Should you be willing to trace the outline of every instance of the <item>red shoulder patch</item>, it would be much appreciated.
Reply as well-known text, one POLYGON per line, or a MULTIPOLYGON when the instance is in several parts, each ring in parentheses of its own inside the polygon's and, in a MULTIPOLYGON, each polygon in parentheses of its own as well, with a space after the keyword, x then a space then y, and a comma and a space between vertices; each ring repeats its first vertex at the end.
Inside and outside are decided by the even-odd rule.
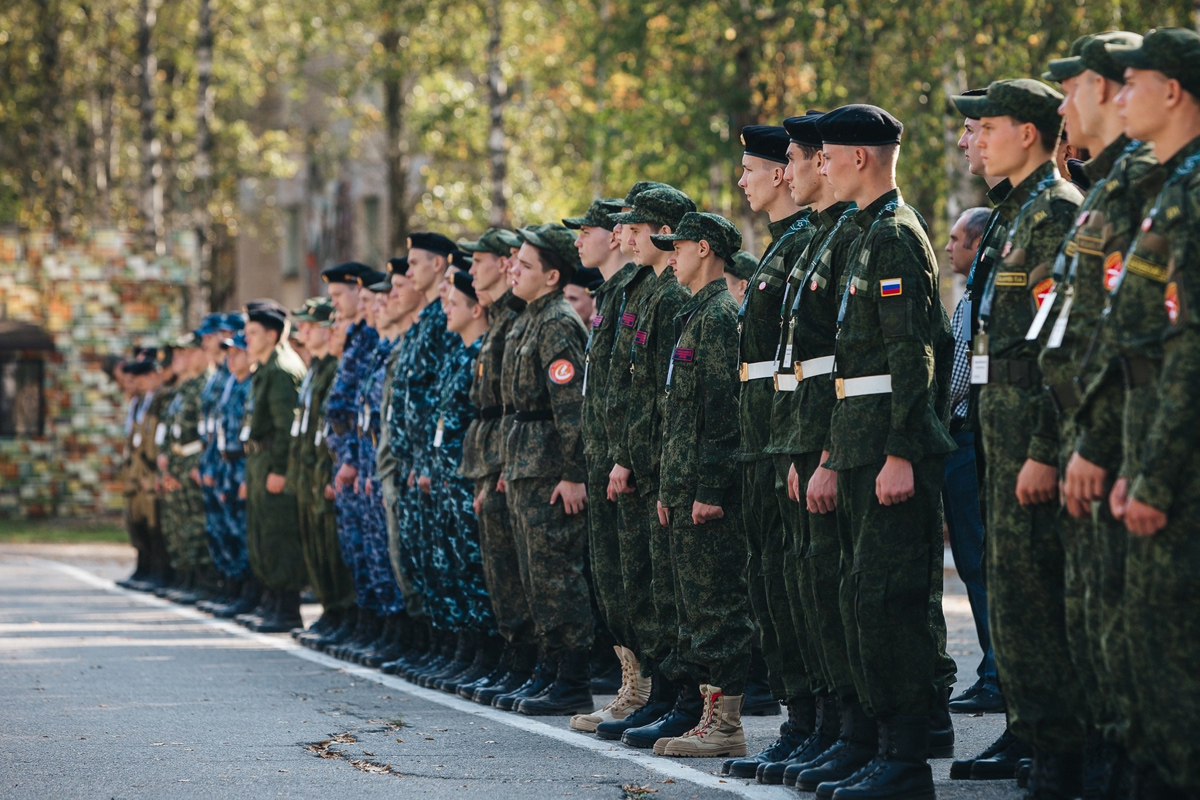
POLYGON ((559 385, 569 384, 574 377, 576 372, 575 367, 569 360, 563 359, 559 359, 551 364, 549 368, 549 377, 552 382, 559 385))

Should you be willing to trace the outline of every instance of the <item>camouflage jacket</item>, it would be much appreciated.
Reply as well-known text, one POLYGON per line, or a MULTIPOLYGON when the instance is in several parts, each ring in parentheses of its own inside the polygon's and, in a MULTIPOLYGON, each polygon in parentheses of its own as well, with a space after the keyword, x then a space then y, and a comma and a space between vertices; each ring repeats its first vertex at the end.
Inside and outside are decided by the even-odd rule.
POLYGON ((220 399, 230 373, 223 361, 208 372, 201 395, 200 418, 199 424, 201 437, 204 443, 204 449, 199 468, 202 476, 214 477, 223 469, 221 453, 216 440, 217 421, 220 416, 220 399))
MULTIPOLYGON (((297 401, 298 387, 306 370, 302 360, 285 342, 276 347, 266 362, 260 364, 251 377, 251 399, 243 434, 248 456, 254 449, 266 454, 266 464, 270 474, 287 475, 291 428, 297 401)), ((296 487, 288 487, 290 493, 296 487)))
POLYGON ((244 443, 241 438, 245 423, 246 413, 251 401, 252 375, 240 381, 231 373, 227 379, 221 395, 219 415, 216 421, 216 441, 220 451, 237 457, 218 475, 218 488, 237 488, 244 480, 245 460, 239 457, 244 453, 244 443), (224 476, 224 481, 220 482, 220 476, 224 476))
MULTIPOLYGON (((990 275, 981 303, 980 318, 986 337, 991 376, 1012 372, 1012 362, 1035 364, 1039 352, 1046 344, 1050 330, 1044 329, 1034 341, 1025 338, 1042 302, 1048 295, 1054 282, 1051 270, 1064 237, 1074 221, 1082 195, 1073 185, 1060 177, 1052 160, 1039 167, 1012 190, 1004 206, 1019 206, 1001 253, 1001 262, 990 275)), ((1059 435, 1056 409, 1048 394, 1037 392, 1035 401, 1038 405, 1037 423, 1030 439, 1027 457, 1044 464, 1057 465, 1059 460, 1059 435)))
POLYGON ((938 295, 936 257, 916 213, 905 204, 898 191, 893 189, 856 213, 854 222, 863 232, 849 252, 846 290, 840 299, 836 369, 836 380, 890 375, 891 392, 838 399, 832 414, 830 469, 839 470, 882 462, 888 455, 914 462, 925 456, 944 454, 958 449, 942 420, 948 413, 948 384, 939 387, 935 374, 935 348, 949 336, 949 324, 938 295))
POLYGON ((361 408, 357 401, 359 387, 371 367, 372 356, 379 339, 378 332, 363 320, 350 324, 347 330, 345 347, 339 365, 338 371, 327 401, 327 422, 330 428, 327 444, 334 452, 336 469, 346 464, 358 467, 361 444, 357 430, 357 423, 361 408))
MULTIPOLYGON (((437 402, 437 386, 442 367, 451 352, 462 345, 461 338, 446 329, 446 316, 440 300, 435 300, 424 309, 406 335, 412 339, 410 346, 406 347, 404 361, 397 365, 397 388, 404 387, 403 406, 396 406, 397 398, 393 399, 393 418, 403 409, 404 441, 408 447, 407 459, 410 470, 422 476, 430 476, 431 467, 427 433, 435 422, 434 418, 437 402)), ((401 480, 407 479, 407 474, 402 474, 401 480)), ((399 459, 399 465, 406 459, 399 459)))
POLYGON ((639 320, 638 315, 646 297, 652 292, 655 284, 655 275, 652 267, 644 265, 635 265, 633 273, 620 293, 620 302, 614 309, 617 319, 617 328, 613 337, 603 403, 603 415, 608 442, 608 461, 628 467, 630 458, 626 448, 626 437, 629 407, 628 394, 632 376, 631 367, 635 335, 639 320))
POLYGON ((475 408, 470 399, 473 377, 482 342, 481 337, 469 345, 455 348, 445 360, 437 389, 437 408, 427 442, 432 458, 432 477, 443 482, 457 480, 469 428, 476 421, 475 408))
POLYGON ((653 280, 652 289, 640 305, 633 341, 630 370, 630 384, 622 399, 628 406, 624 443, 620 451, 627 454, 628 460, 616 462, 632 470, 638 492, 645 496, 658 491, 659 469, 662 447, 663 389, 670 364, 674 341, 672 325, 676 314, 690 296, 689 290, 677 281, 673 269, 668 266, 653 280))
POLYGON ((692 501, 718 506, 740 501, 734 456, 740 436, 736 412, 738 399, 737 360, 737 306, 722 276, 685 300, 673 319, 669 365, 662 390, 664 410, 659 498, 663 506, 690 514, 692 501))
MULTIPOLYGON (((739 360, 743 378, 748 378, 749 365, 773 362, 781 325, 779 313, 789 272, 812 237, 813 226, 810 220, 811 213, 806 208, 787 218, 770 223, 768 227, 772 240, 747 286, 747 290, 739 311, 739 360)), ((740 389, 739 415, 741 436, 738 459, 748 461, 763 458, 770 436, 770 423, 774 389, 772 376, 743 380, 740 389)))
POLYGON ((580 318, 558 290, 530 302, 514 322, 507 336, 502 369, 503 402, 515 409, 513 423, 507 435, 503 452, 503 479, 508 480, 527 478, 554 478, 579 483, 586 483, 586 470, 580 426, 581 422, 583 349, 586 335, 580 318))
POLYGON ((382 389, 382 404, 380 410, 381 418, 378 441, 374 455, 376 478, 380 481, 394 479, 398 465, 390 442, 391 430, 391 421, 394 414, 392 403, 394 399, 394 389, 397 367, 404 349, 403 344, 407 333, 401 335, 387 358, 382 389))
POLYGON ((387 382, 388 363, 392 352, 399 346, 399 339, 386 339, 380 338, 371 357, 369 365, 359 386, 356 400, 359 410, 356 422, 362 445, 357 466, 361 477, 374 476, 376 467, 376 450, 380 438, 382 423, 382 409, 387 382))
POLYGON ((134 469, 139 477, 140 488, 144 492, 155 493, 154 483, 158 472, 157 457, 166 442, 166 426, 162 418, 174 395, 175 388, 164 383, 157 391, 148 394, 144 401, 135 421, 134 448, 134 469))
POLYGON ((317 422, 319 411, 315 405, 318 387, 323 385, 326 392, 337 371, 338 361, 335 357, 327 355, 312 359, 298 391, 297 402, 290 431, 291 439, 290 443, 288 481, 294 486, 298 494, 303 486, 311 484, 311 475, 320 449, 315 442, 319 433, 317 422))
POLYGON ((324 493, 325 486, 332 484, 335 471, 333 453, 326 443, 326 439, 330 432, 330 428, 326 418, 326 401, 336 377, 339 359, 331 355, 325 358, 324 369, 313 379, 309 431, 312 435, 313 461, 307 484, 311 492, 315 507, 324 513, 334 514, 334 501, 326 499, 324 493))
POLYGON ((480 478, 500 473, 503 464, 502 453, 507 426, 511 426, 511 415, 505 415, 501 377, 507 336, 525 302, 512 295, 511 289, 488 308, 489 328, 482 338, 473 372, 469 398, 476 413, 465 435, 460 475, 469 478, 480 478))
POLYGON ((834 354, 837 306, 845 280, 846 252, 860 233, 852 218, 857 210, 853 203, 840 202, 810 216, 812 231, 809 243, 791 269, 781 308, 781 327, 775 370, 783 377, 776 380, 771 415, 771 434, 765 453, 798 454, 829 449, 829 419, 835 399, 832 380, 829 374, 800 381, 800 363, 834 354))
POLYGON ((166 456, 167 467, 166 472, 182 483, 194 484, 189 476, 192 469, 199 467, 204 450, 204 444, 200 437, 201 403, 206 376, 202 375, 183 382, 179 385, 166 409, 160 424, 165 425, 165 441, 160 451, 166 456))
POLYGON ((596 309, 586 343, 583 388, 583 428, 585 452, 590 461, 602 462, 607 466, 610 448, 608 430, 606 423, 606 392, 613 355, 613 346, 618 328, 621 302, 627 285, 637 272, 636 264, 628 263, 599 287, 594 294, 596 309))
POLYGON ((1162 342, 1162 363, 1157 375, 1157 393, 1127 392, 1126 420, 1139 417, 1148 423, 1144 438, 1127 439, 1122 474, 1130 479, 1130 497, 1166 512, 1174 508, 1194 481, 1200 422, 1200 405, 1195 401, 1200 387, 1200 313, 1192 312, 1192 291, 1197 292, 1197 307, 1200 311, 1200 264, 1195 257, 1200 247, 1200 137, 1195 138, 1152 173, 1152 180, 1164 182, 1126 258, 1120 292, 1123 296, 1126 283, 1136 275, 1157 286, 1167 321, 1162 342), (1132 449, 1140 447, 1140 454, 1130 456, 1132 449))

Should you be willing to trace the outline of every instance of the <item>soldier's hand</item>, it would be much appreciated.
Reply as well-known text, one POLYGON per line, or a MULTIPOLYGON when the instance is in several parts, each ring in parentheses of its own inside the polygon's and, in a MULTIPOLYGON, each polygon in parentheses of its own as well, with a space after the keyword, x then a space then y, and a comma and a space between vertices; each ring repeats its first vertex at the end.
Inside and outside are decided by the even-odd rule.
POLYGON ((354 494, 362 494, 362 484, 360 480, 356 477, 353 482, 352 487, 354 494))
POLYGON ((824 514, 833 512, 836 508, 837 492, 837 472, 818 465, 808 483, 806 495, 806 509, 811 513, 824 514))
POLYGON ((632 471, 618 464, 614 464, 610 474, 609 482, 607 492, 607 496, 610 501, 615 502, 620 494, 632 493, 634 489, 628 484, 632 475, 632 471))
POLYGON ((417 480, 417 485, 419 489, 427 495, 431 493, 431 486, 432 484, 430 476, 420 476, 417 480))
POLYGON ((193 482, 199 485, 202 485, 202 481, 200 473, 198 468, 194 468, 189 472, 189 476, 193 482))
POLYGON ((370 495, 373 493, 372 488, 372 481, 369 479, 365 479, 363 482, 364 494, 370 495))
POLYGON ((1082 518, 1091 514, 1090 502, 1102 500, 1105 494, 1105 485, 1107 478, 1107 470, 1089 461, 1076 452, 1072 454, 1066 469, 1062 489, 1068 511, 1073 516, 1082 518))
POLYGON ((889 455, 876 479, 876 495, 880 504, 886 506, 896 505, 912 497, 915 493, 914 477, 911 462, 905 459, 889 455))
POLYGON ((216 484, 215 477, 210 475, 204 475, 203 478, 203 485, 206 487, 215 487, 216 484))
POLYGON ((244 482, 239 485, 238 492, 238 498, 241 500, 245 500, 247 497, 247 490, 246 485, 244 482))
POLYGON ((1032 505, 1052 502, 1056 499, 1058 488, 1057 467, 1032 460, 1027 458, 1018 475, 1016 489, 1016 496, 1020 505, 1032 505))
POLYGON ((1109 500, 1110 510, 1114 518, 1120 520, 1124 520, 1128 505, 1128 483, 1127 479, 1122 477, 1117 479, 1109 495, 1109 500))
POLYGON ((473 497, 473 510, 476 516, 480 516, 483 503, 484 492, 482 491, 473 497))
POLYGON ((586 487, 584 483, 577 483, 564 480, 555 485, 549 504, 554 505, 560 498, 563 502, 565 514, 574 515, 584 510, 586 503, 586 487))
POLYGON ((409 475, 407 479, 407 485, 409 489, 415 488, 416 482, 416 475, 415 471, 410 471, 409 475))
POLYGON ((794 463, 789 465, 789 469, 787 479, 787 488, 788 498, 794 502, 799 502, 800 493, 799 488, 799 477, 794 463))
POLYGON ((506 493, 507 489, 507 482, 504 478, 497 479, 496 490, 499 493, 506 493))
POLYGON ((1135 535, 1142 537, 1152 536, 1164 528, 1168 521, 1167 515, 1154 507, 1134 499, 1129 499, 1125 512, 1125 522, 1129 531, 1135 535))
POLYGON ((159 470, 165 471, 168 465, 166 455, 161 454, 156 457, 156 463, 159 470))
POLYGON ((709 521, 724 518, 724 513, 722 507, 703 503, 697 501, 693 503, 692 516, 693 525, 703 525, 709 521))
POLYGON ((269 473, 266 480, 266 490, 272 494, 279 494, 283 492, 286 484, 286 477, 279 474, 269 473))
POLYGON ((330 484, 326 484, 324 488, 324 496, 326 500, 333 501, 336 497, 336 493, 334 487, 330 484))
POLYGON ((354 482, 357 477, 357 469, 351 465, 347 464, 343 464, 339 469, 334 478, 334 486, 337 491, 341 491, 348 487, 352 487, 354 482))
POLYGON ((664 527, 669 527, 670 522, 669 511, 668 509, 663 507, 661 501, 657 501, 657 514, 660 525, 664 527))

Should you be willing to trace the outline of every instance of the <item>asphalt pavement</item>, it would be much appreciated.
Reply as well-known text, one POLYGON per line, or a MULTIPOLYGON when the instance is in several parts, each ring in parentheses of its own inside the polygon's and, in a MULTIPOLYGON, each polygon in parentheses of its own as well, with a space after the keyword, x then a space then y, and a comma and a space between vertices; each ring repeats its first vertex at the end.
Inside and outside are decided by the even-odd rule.
MULTIPOLYGON (((118 546, 0 545, 0 798, 260 798, 551 798, 791 798, 796 792, 718 776, 719 759, 664 759, 569 730, 566 718, 531 718, 484 707, 298 647, 287 634, 265 635, 112 584, 130 571, 130 549, 118 546)), ((964 590, 951 569, 947 574, 946 614, 961 687, 972 683, 979 653, 964 590)), ((1015 784, 948 781, 949 760, 932 761, 940 798, 1018 798, 1015 784)), ((1003 729, 1003 715, 955 717, 958 756, 970 755, 988 745, 1003 729)), ((782 716, 746 720, 751 753, 772 741, 782 716)), ((319 613, 319 606, 305 606, 307 619, 319 613)))

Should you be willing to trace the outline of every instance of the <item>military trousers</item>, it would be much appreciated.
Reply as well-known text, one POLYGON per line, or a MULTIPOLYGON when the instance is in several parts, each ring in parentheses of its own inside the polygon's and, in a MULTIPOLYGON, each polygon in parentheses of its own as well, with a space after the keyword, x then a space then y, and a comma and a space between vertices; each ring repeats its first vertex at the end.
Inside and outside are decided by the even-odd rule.
POLYGON ((746 542, 740 510, 735 503, 723 508, 725 517, 697 525, 693 522, 691 506, 669 509, 669 526, 659 528, 668 532, 677 619, 676 641, 667 676, 679 682, 717 685, 727 695, 744 695, 754 633, 749 608, 745 577, 740 565, 746 542))
POLYGON ((251 573, 247 548, 247 504, 245 499, 239 497, 239 488, 245 480, 245 458, 240 458, 227 463, 216 479, 222 519, 219 547, 221 554, 219 561, 214 554, 214 562, 222 573, 231 579, 240 580, 248 578, 251 573))
POLYGON ((1026 461, 1031 431, 1035 429, 1040 391, 988 384, 980 394, 980 417, 987 463, 986 488, 987 527, 986 556, 990 629, 1000 682, 1005 694, 1010 730, 1024 741, 1053 753, 1080 752, 1084 736, 1085 701, 1068 642, 1064 545, 1057 502, 1022 507, 1015 498, 1018 473, 1026 461))
MULTIPOLYGON (((808 636, 816 655, 811 673, 817 692, 830 694, 849 699, 856 691, 847 651, 845 630, 842 620, 839 595, 842 578, 842 553, 836 510, 823 514, 809 513, 804 502, 800 502, 796 546, 800 559, 799 596, 808 625, 808 636)), ((802 499, 809 479, 822 461, 822 453, 818 451, 794 456, 792 461, 798 473, 802 499)))
POLYGON ((194 570, 211 566, 206 532, 202 492, 189 476, 184 475, 181 479, 182 487, 176 491, 164 493, 163 498, 164 532, 173 569, 194 570))
POLYGON ((269 470, 267 453, 246 456, 247 512, 247 547, 250 565, 258 579, 266 588, 277 591, 295 591, 304 587, 307 577, 298 531, 296 498, 292 487, 286 487, 284 492, 274 494, 266 491, 266 481, 269 470))
POLYGON ((771 455, 742 463, 742 508, 747 547, 746 572, 750 603, 759 631, 759 641, 768 670, 768 681, 773 697, 779 701, 810 691, 808 671, 803 659, 802 631, 797 629, 787 585, 787 576, 784 569, 784 555, 789 546, 776 491, 776 468, 771 455))
POLYGON ((353 579, 342 559, 337 538, 336 519, 332 505, 324 496, 324 482, 309 477, 307 485, 297 486, 298 513, 302 550, 309 582, 324 611, 342 612, 354 607, 353 579))
POLYGON ((641 494, 636 491, 618 496, 618 529, 622 580, 628 615, 643 673, 649 677, 652 666, 666 660, 674 646, 676 630, 673 608, 665 607, 664 589, 673 595, 673 581, 667 581, 664 588, 660 575, 656 594, 654 552, 663 552, 661 541, 667 541, 667 556, 669 561, 669 538, 661 535, 657 543, 652 540, 658 527, 657 498, 651 494, 641 494), (668 612, 665 617, 660 614, 660 609, 668 612))
POLYGON ((458 627, 484 633, 495 633, 496 626, 486 585, 478 522, 473 509, 473 483, 455 474, 452 465, 445 464, 434 470, 433 481, 435 505, 442 509, 442 528, 447 558, 447 575, 451 584, 448 595, 456 599, 455 615, 458 627))
POLYGON ((361 580, 370 605, 366 606, 381 616, 392 616, 404 610, 401 594, 392 570, 388 545, 387 516, 380 484, 374 477, 374 469, 360 468, 360 506, 362 510, 362 551, 359 566, 362 573, 361 580))
POLYGON ((588 502, 589 561, 595 600, 602 620, 618 643, 636 650, 634 633, 629 614, 621 565, 621 554, 619 530, 620 521, 618 504, 607 499, 607 489, 611 465, 607 459, 588 456, 589 473, 587 486, 588 502))
POLYGON ((560 500, 551 505, 550 499, 559 480, 555 478, 522 478, 507 481, 506 497, 513 526, 521 578, 526 592, 539 643, 549 653, 590 648, 593 641, 593 624, 589 592, 584 573, 587 527, 586 512, 567 515, 560 500))
POLYGON ((897 715, 928 715, 945 687, 944 666, 944 617, 939 624, 932 618, 933 597, 940 599, 944 551, 940 501, 945 459, 938 456, 923 458, 913 464, 915 495, 901 503, 885 507, 877 501, 875 483, 884 461, 837 471, 838 525, 842 546, 843 575, 840 604, 850 666, 859 698, 870 715, 884 719, 897 715))
POLYGON ((787 698, 815 693, 823 687, 816 622, 812 615, 810 577, 803 559, 805 530, 802 522, 803 508, 789 497, 787 484, 792 458, 789 454, 773 454, 772 459, 775 471, 775 495, 784 532, 784 549, 782 555, 783 584, 788 596, 796 648, 783 650, 784 673, 783 677, 787 698))
POLYGON ((400 537, 398 509, 399 488, 396 479, 395 473, 379 480, 385 505, 387 532, 387 549, 393 576, 399 589, 405 610, 410 618, 425 616, 423 598, 414 588, 402 567, 400 556, 400 537))
POLYGON ((475 480, 476 495, 482 498, 478 521, 480 548, 484 578, 496 626, 505 640, 513 644, 529 644, 535 641, 532 618, 520 570, 520 562, 505 495, 495 490, 500 476, 496 473, 475 480))

